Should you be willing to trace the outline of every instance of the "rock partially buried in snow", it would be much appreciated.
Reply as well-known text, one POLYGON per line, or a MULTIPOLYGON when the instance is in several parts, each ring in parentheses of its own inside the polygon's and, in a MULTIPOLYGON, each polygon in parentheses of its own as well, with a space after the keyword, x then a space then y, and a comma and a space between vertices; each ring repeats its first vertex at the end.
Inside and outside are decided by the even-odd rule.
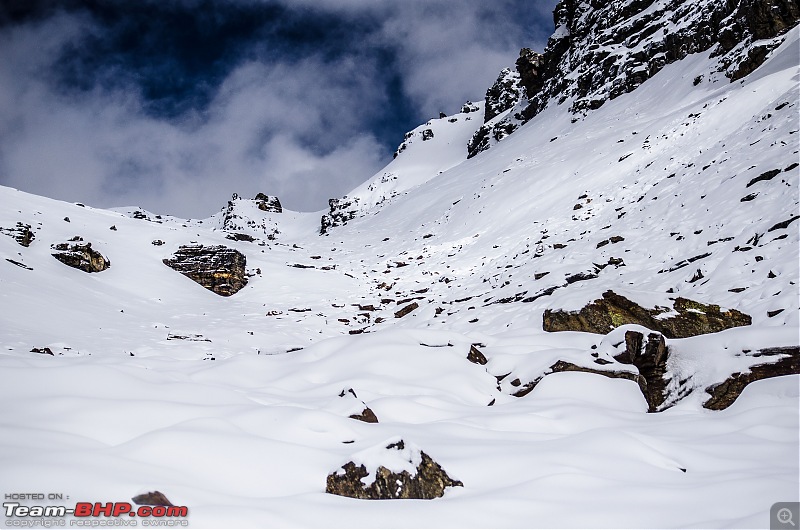
POLYGON ((168 500, 164 494, 159 491, 154 491, 134 496, 131 500, 138 505, 167 506, 173 506, 173 504, 168 500))
POLYGON ((111 264, 108 259, 98 252, 92 249, 91 242, 81 243, 82 238, 76 236, 73 240, 75 244, 65 243, 61 243, 51 246, 56 251, 51 255, 64 264, 88 273, 101 272, 109 268, 111 264))
POLYGON ((626 298, 611 291, 605 291, 602 298, 589 303, 579 311, 545 310, 543 317, 543 329, 550 332, 561 331, 578 331, 605 334, 618 327, 627 324, 636 324, 661 333, 667 338, 684 338, 704 334, 717 332, 734 327, 751 325, 752 321, 751 317, 734 309, 723 311, 718 305, 706 304, 679 297, 674 300, 673 309, 662 307, 647 309, 626 298))
POLYGON ((35 238, 35 235, 31 229, 31 225, 17 222, 15 228, 9 228, 9 229, 0 227, 0 232, 14 238, 17 243, 24 247, 29 247, 35 238))
POLYGON ((220 245, 214 246, 189 245, 181 246, 171 259, 164 259, 163 263, 211 291, 221 296, 231 296, 247 285, 246 266, 246 257, 239 251, 220 245))
POLYGON ((450 478, 443 468, 417 446, 400 439, 393 439, 353 455, 353 459, 337 470, 328 475, 326 493, 361 499, 430 499, 442 497, 447 487, 463 486, 462 482, 450 478))
POLYGON ((739 396, 747 385, 755 381, 768 378, 796 374, 800 374, 800 347, 768 348, 758 351, 758 357, 778 357, 778 360, 749 367, 748 371, 742 373, 738 372, 733 374, 727 379, 706 389, 706 393, 710 395, 709 399, 702 404, 704 408, 714 410, 722 410, 730 406, 739 396))

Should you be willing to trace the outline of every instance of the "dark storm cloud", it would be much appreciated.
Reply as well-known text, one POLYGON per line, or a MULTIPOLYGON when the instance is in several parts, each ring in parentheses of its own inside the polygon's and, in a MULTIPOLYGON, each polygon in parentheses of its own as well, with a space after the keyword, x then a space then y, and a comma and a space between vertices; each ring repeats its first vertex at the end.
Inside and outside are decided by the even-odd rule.
POLYGON ((339 2, 242 0, 106 1, 10 1, 0 5, 0 183, 44 195, 103 206, 138 204, 153 211, 203 217, 218 209, 233 191, 249 196, 261 191, 278 195, 289 208, 307 210, 323 209, 326 198, 344 194, 386 164, 404 132, 442 111, 454 112, 465 99, 479 99, 501 67, 512 65, 520 46, 541 47, 552 27, 552 3, 500 2, 412 1, 396 3, 348 0, 339 2))

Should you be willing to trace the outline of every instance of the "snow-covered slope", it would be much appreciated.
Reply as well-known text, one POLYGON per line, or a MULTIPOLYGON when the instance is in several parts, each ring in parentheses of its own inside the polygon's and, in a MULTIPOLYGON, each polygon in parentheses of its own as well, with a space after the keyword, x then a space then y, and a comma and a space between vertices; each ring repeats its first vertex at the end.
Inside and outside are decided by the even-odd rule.
POLYGON ((719 63, 708 49, 667 65, 641 85, 579 118, 553 104, 487 151, 467 160, 466 143, 482 122, 481 110, 433 120, 411 132, 398 156, 381 172, 351 193, 353 215, 319 235, 320 213, 265 212, 253 200, 237 198, 210 219, 187 221, 130 209, 100 210, 0 188, 0 324, 2 487, 5 492, 62 492, 73 501, 125 501, 146 490, 159 489, 178 505, 187 505, 191 527, 360 526, 602 527, 766 527, 771 503, 798 498, 798 375, 755 381, 724 411, 705 410, 706 388, 763 361, 755 355, 767 348, 798 346, 798 31, 795 27, 761 67, 737 82, 707 76, 719 63), (747 313, 753 324, 699 337, 668 339, 674 406, 653 415, 635 381, 572 371, 547 374, 557 362, 637 375, 637 368, 615 359, 632 324, 606 334, 543 331, 543 313, 549 309, 579 309, 610 289, 645 307, 670 306, 678 296, 747 313), (325 494, 325 477, 348 460, 383 454, 381 444, 399 437, 422 449, 463 484, 434 501, 370 502, 325 494), (182 246, 198 244, 236 249, 246 257, 246 285, 233 296, 221 297, 163 264, 182 246), (54 247, 77 236, 111 261, 108 270, 88 274, 53 259, 54 247), (34 238, 27 248, 14 239, 27 224, 34 238), (379 423, 351 419, 368 405, 379 423), (486 359, 468 361, 473 344, 486 359))

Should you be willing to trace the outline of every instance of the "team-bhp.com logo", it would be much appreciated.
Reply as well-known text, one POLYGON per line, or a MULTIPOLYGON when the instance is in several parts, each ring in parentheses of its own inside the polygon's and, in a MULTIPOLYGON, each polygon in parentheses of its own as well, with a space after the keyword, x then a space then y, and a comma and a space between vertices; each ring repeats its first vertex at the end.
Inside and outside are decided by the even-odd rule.
POLYGON ((19 502, 5 501, 3 505, 6 527, 48 527, 67 526, 66 518, 70 517, 69 526, 139 526, 187 526, 188 507, 169 505, 147 505, 135 506, 127 502, 77 502, 74 506, 58 505, 24 505, 19 502))

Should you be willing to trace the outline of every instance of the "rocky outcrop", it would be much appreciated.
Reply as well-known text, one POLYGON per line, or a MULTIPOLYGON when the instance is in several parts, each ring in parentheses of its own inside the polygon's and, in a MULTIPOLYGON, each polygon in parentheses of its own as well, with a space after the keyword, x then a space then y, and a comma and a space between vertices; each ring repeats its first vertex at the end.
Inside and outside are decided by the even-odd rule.
POLYGON ((663 335, 659 333, 648 333, 646 344, 644 341, 644 334, 637 331, 627 331, 625 335, 626 350, 622 355, 615 357, 617 361, 636 366, 644 381, 640 383, 640 388, 648 404, 648 412, 655 412, 661 410, 669 395, 667 385, 669 380, 666 376, 667 370, 668 349, 663 335))
POLYGON ((17 243, 24 247, 29 247, 35 238, 35 234, 31 229, 31 225, 17 222, 15 228, 0 228, 0 233, 3 233, 15 239, 17 243))
POLYGON ((723 311, 718 305, 706 304, 678 297, 674 299, 673 308, 661 307, 647 309, 626 298, 611 291, 603 292, 603 297, 588 304, 579 311, 545 310, 543 317, 543 327, 545 331, 581 331, 601 334, 605 334, 619 326, 627 324, 637 324, 663 334, 666 338, 684 338, 709 333, 713 333, 734 327, 750 325, 752 321, 750 316, 733 309, 723 311))
POLYGON ((759 364, 750 367, 746 373, 735 373, 722 382, 706 389, 706 393, 710 395, 709 399, 703 403, 703 407, 712 410, 722 410, 730 406, 736 400, 747 385, 757 380, 786 375, 800 374, 800 347, 794 346, 792 347, 772 348, 762 349, 752 356, 757 357, 779 357, 777 361, 759 364))
POLYGON ((92 249, 92 242, 81 243, 83 240, 79 235, 70 240, 70 242, 55 244, 51 248, 56 251, 52 255, 54 258, 68 266, 90 273, 102 272, 111 266, 111 262, 100 253, 92 249))
POLYGON ((677 0, 655 3, 651 0, 615 1, 602 3, 561 0, 554 10, 555 31, 548 42, 542 62, 542 83, 537 93, 527 92, 531 103, 525 113, 527 118, 537 114, 552 98, 561 102, 574 97, 572 112, 579 112, 599 107, 608 99, 612 99, 635 89, 667 64, 680 60, 689 55, 714 48, 712 55, 720 57, 719 69, 733 79, 743 77, 743 63, 752 63, 744 69, 751 71, 763 62, 769 50, 777 46, 779 42, 753 44, 783 34, 800 20, 797 2, 790 0, 743 0, 739 2, 722 2, 707 0, 692 2, 677 0))
POLYGON ((348 199, 346 196, 340 199, 333 198, 329 200, 329 213, 322 215, 321 222, 320 235, 327 234, 330 228, 344 225, 349 221, 354 219, 358 210, 357 208, 359 200, 358 198, 348 199))
POLYGON ((424 452, 400 440, 368 450, 369 455, 359 455, 370 461, 383 458, 394 463, 388 465, 396 468, 398 459, 404 464, 402 469, 390 469, 379 464, 376 469, 368 469, 364 463, 356 463, 360 458, 348 462, 327 477, 326 493, 361 499, 431 499, 442 497, 446 488, 464 485, 460 481, 450 478, 443 468, 424 452), (373 478, 369 484, 362 481, 366 478, 373 478))
POLYGON ((553 12, 555 28, 542 55, 523 47, 516 65, 527 100, 517 106, 517 110, 499 122, 476 132, 468 147, 469 156, 473 156, 509 134, 540 112, 551 102, 559 104, 572 100, 570 112, 581 115, 598 108, 607 101, 633 91, 667 65, 692 54, 711 50, 711 56, 717 59, 715 70, 722 73, 732 81, 742 78, 758 68, 782 41, 781 36, 800 22, 800 9, 796 0, 742 0, 737 2, 709 0, 688 1, 682 0, 613 0, 606 2, 578 2, 574 0, 560 0, 553 12))
POLYGON ((258 209, 266 212, 275 213, 282 213, 283 209, 278 197, 274 196, 268 196, 262 193, 258 193, 254 199, 257 205, 258 209))
POLYGON ((278 198, 260 193, 253 199, 242 199, 235 193, 222 211, 222 217, 221 228, 230 233, 227 238, 238 241, 255 241, 255 236, 260 238, 265 237, 269 240, 274 240, 280 233, 275 222, 264 216, 260 212, 273 213, 282 213, 282 207, 278 198))
POLYGON ((185 245, 180 247, 171 259, 164 259, 163 263, 211 291, 221 296, 231 296, 247 285, 246 266, 246 257, 237 250, 222 246, 185 245))
POLYGON ((509 68, 505 68, 500 73, 497 79, 491 87, 487 90, 485 98, 484 118, 484 122, 487 122, 496 116, 509 109, 515 106, 522 96, 522 87, 520 83, 520 74, 509 68))

